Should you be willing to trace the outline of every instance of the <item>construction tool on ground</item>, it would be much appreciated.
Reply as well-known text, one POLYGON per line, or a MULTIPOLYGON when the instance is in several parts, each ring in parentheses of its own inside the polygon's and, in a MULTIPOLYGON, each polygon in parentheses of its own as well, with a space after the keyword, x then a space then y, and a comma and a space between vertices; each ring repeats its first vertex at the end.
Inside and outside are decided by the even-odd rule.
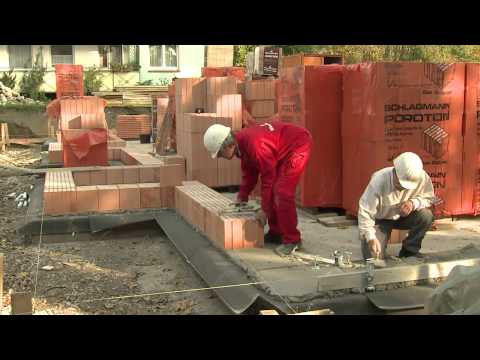
POLYGON ((335 261, 335 265, 339 266, 341 268, 349 268, 353 267, 353 265, 351 261, 351 257, 352 253, 348 251, 335 250, 333 254, 335 261))
POLYGON ((367 274, 366 272, 367 280, 367 285, 365 289, 365 291, 370 292, 375 291, 375 286, 373 285, 374 273, 375 265, 374 263, 375 259, 373 258, 370 258, 366 259, 366 266, 367 274))
POLYGON ((231 204, 230 204, 225 208, 219 212, 219 215, 253 215, 258 211, 259 207, 256 207, 252 205, 244 204, 233 203, 231 204))
POLYGON ((307 254, 298 251, 293 255, 303 260, 308 260, 306 261, 314 262, 314 268, 318 268, 317 263, 324 263, 330 265, 335 265, 341 268, 351 268, 355 266, 351 260, 352 253, 348 251, 335 250, 332 256, 334 258, 327 258, 315 255, 307 254))

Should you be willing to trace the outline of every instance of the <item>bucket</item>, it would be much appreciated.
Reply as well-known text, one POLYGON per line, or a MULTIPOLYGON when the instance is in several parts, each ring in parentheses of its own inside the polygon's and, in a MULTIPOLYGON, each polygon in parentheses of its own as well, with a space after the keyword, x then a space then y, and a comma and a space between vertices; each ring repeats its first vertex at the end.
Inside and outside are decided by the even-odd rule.
POLYGON ((140 143, 143 144, 147 144, 151 142, 151 134, 140 134, 140 143))

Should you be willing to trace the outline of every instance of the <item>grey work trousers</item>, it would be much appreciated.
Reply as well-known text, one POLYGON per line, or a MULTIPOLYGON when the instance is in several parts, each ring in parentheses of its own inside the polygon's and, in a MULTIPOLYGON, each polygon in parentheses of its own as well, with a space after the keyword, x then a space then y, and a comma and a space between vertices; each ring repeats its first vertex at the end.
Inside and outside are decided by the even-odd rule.
MULTIPOLYGON (((412 253, 418 253, 421 247, 423 238, 425 237, 426 232, 430 229, 434 219, 432 212, 428 209, 422 209, 417 211, 414 211, 406 217, 402 217, 397 220, 377 219, 376 222, 376 235, 381 244, 381 250, 380 259, 384 259, 386 247, 391 234, 392 229, 408 230, 408 236, 403 240, 402 247, 412 253)), ((365 259, 373 257, 367 242, 365 239, 361 239, 362 254, 365 259)))

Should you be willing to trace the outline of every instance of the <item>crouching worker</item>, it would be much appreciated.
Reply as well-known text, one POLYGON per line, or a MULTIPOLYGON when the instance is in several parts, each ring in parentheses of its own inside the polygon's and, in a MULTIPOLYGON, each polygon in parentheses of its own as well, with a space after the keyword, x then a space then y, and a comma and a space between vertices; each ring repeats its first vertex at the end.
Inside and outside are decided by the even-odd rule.
POLYGON ((211 125, 204 134, 204 145, 214 159, 215 157, 231 159, 235 156, 241 159, 242 180, 236 204, 242 204, 248 201, 249 196, 256 185, 259 174, 261 178, 261 209, 257 214, 257 219, 264 227, 268 218, 269 231, 265 236, 265 241, 281 244, 274 250, 281 256, 286 256, 301 247, 301 236, 297 226, 298 221, 295 201, 296 187, 308 161, 312 145, 312 138, 309 132, 301 127, 274 119, 268 123, 257 125, 234 132, 228 127, 219 124, 211 125))
POLYGON ((430 177, 423 169, 423 164, 419 156, 410 152, 404 152, 392 161, 394 166, 382 169, 374 173, 359 202, 358 221, 362 249, 362 253, 365 259, 372 258, 384 259, 387 242, 393 229, 408 230, 408 236, 403 241, 399 257, 422 256, 420 252, 422 241, 426 233, 430 228, 434 219, 432 212, 428 209, 435 199, 433 186, 430 177))

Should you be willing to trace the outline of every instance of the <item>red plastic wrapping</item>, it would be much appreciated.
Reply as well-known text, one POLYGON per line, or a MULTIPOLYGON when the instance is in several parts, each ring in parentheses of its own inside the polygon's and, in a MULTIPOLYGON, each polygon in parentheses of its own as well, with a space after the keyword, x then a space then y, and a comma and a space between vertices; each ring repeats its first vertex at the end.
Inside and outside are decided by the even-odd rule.
POLYGON ((343 206, 349 214, 357 215, 358 202, 374 171, 392 165, 392 160, 401 153, 408 151, 418 154, 423 160, 425 169, 431 178, 439 201, 433 209, 437 216, 468 214, 472 212, 472 190, 468 183, 472 182, 468 163, 463 162, 464 147, 463 128, 465 85, 465 64, 444 65, 424 63, 367 63, 347 66, 344 75, 344 86, 342 126, 343 160, 343 206))
POLYGON ((281 120, 295 123, 308 129, 313 137, 313 148, 309 162, 300 182, 298 198, 299 204, 306 207, 340 207, 342 203, 342 165, 341 129, 342 83, 343 66, 329 65, 327 66, 297 66, 283 69, 277 89, 278 113, 281 120))
POLYGON ((108 136, 108 131, 105 129, 78 129, 74 130, 62 130, 62 142, 64 158, 64 167, 98 166, 108 166, 108 146, 107 142, 108 136))
POLYGON ((47 107, 47 113, 49 117, 57 119, 61 118, 66 121, 68 121, 75 117, 82 115, 88 115, 99 114, 100 116, 93 122, 84 124, 95 128, 106 127, 107 125, 105 119, 104 109, 106 105, 106 101, 100 97, 92 96, 80 96, 78 97, 66 97, 54 100, 49 103, 47 107))
POLYGON ((465 109, 464 144, 465 149, 464 156, 463 190, 465 202, 470 200, 470 193, 473 209, 473 213, 476 215, 480 213, 480 129, 480 64, 466 64, 466 81, 465 100, 466 104, 465 109))
POLYGON ((246 69, 243 67, 203 67, 201 73, 203 78, 204 77, 222 77, 231 76, 235 77, 240 80, 245 80, 245 75, 246 69))
POLYGON ((57 98, 60 98, 64 96, 84 96, 83 69, 83 65, 59 64, 55 65, 56 83, 56 88, 57 98))

